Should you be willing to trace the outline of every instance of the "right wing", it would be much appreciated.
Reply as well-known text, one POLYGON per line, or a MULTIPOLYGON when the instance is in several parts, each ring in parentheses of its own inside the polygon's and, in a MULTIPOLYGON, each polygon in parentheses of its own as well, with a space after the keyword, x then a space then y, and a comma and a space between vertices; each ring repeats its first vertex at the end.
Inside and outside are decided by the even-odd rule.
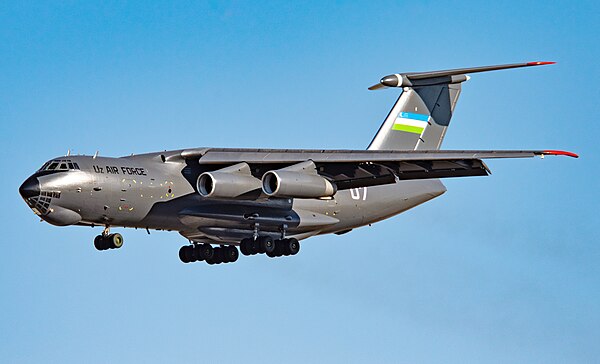
POLYGON ((195 159, 203 170, 213 170, 243 162, 248 164, 253 176, 260 180, 266 172, 291 166, 307 161, 312 161, 318 174, 334 183, 338 190, 387 184, 393 183, 397 180, 407 180, 489 175, 490 171, 482 160, 501 158, 528 158, 538 156, 543 157, 547 155, 562 155, 577 158, 577 154, 555 150, 527 150, 523 151, 505 150, 434 150, 400 151, 365 150, 308 150, 201 148, 180 151, 165 158, 168 160, 177 159, 195 159))

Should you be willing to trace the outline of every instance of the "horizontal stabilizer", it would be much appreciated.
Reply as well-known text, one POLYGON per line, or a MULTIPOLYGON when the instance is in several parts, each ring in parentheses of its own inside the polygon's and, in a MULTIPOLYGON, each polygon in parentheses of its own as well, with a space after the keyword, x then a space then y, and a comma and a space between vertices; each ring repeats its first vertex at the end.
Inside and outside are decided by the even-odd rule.
POLYGON ((467 74, 507 69, 544 65, 553 64, 556 62, 527 62, 525 63, 520 63, 500 65, 466 68, 424 72, 415 72, 389 75, 382 78, 378 84, 369 87, 369 90, 376 90, 391 87, 411 87, 426 86, 438 84, 448 84, 464 82, 469 79, 467 74))

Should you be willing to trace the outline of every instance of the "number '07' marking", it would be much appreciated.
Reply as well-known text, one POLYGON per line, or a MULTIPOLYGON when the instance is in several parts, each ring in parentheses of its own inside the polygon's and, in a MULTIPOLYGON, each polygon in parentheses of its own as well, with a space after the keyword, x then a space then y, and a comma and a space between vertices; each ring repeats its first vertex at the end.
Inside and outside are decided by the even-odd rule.
POLYGON ((362 195, 362 200, 365 201, 366 201, 367 197, 367 187, 363 187, 361 188, 354 188, 350 189, 351 198, 354 200, 360 200, 361 198, 361 190, 363 190, 362 195))

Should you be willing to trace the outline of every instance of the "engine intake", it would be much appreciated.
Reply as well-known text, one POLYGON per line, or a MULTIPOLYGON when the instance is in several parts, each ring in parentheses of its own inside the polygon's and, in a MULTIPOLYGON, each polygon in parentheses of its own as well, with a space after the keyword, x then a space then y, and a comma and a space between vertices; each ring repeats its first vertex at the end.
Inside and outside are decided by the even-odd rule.
POLYGON ((260 189, 261 185, 261 181, 251 175, 248 163, 240 163, 215 171, 202 173, 197 180, 197 189, 200 195, 204 197, 221 198, 235 198, 252 191, 260 189))
POLYGON ((314 162, 310 161, 306 161, 295 165, 278 170, 270 171, 264 174, 262 180, 262 188, 264 193, 269 196, 278 197, 309 198, 331 197, 336 193, 337 187, 332 182, 317 174, 314 162))

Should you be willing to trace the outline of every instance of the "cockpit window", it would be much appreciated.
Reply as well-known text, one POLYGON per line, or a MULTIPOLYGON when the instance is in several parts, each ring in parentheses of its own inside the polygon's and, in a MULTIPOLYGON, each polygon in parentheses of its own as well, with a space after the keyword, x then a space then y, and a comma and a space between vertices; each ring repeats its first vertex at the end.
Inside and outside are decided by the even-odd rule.
POLYGON ((60 159, 62 160, 53 160, 46 163, 38 170, 41 171, 49 171, 58 170, 62 171, 73 170, 78 170, 80 169, 77 163, 74 163, 70 160, 64 160, 60 159))

